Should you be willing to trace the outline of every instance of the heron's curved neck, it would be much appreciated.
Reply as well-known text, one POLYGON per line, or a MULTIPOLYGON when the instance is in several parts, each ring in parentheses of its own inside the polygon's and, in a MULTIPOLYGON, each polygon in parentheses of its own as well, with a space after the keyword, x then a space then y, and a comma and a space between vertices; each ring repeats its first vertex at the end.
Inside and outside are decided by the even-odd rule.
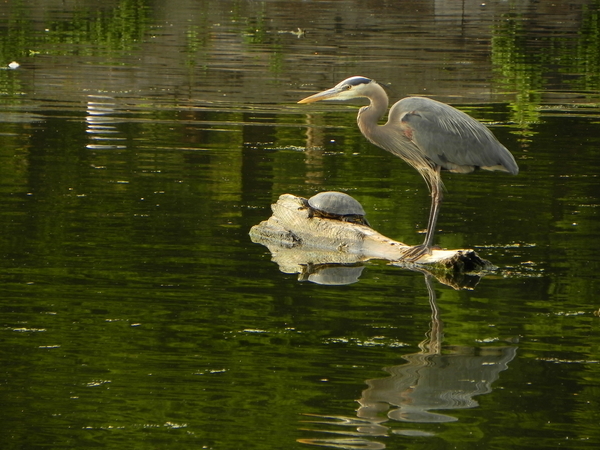
POLYGON ((373 142, 378 144, 375 140, 377 139, 378 131, 378 122, 387 111, 389 100, 385 91, 379 84, 373 84, 373 88, 369 95, 370 105, 364 107, 360 109, 357 119, 358 125, 363 135, 373 142))

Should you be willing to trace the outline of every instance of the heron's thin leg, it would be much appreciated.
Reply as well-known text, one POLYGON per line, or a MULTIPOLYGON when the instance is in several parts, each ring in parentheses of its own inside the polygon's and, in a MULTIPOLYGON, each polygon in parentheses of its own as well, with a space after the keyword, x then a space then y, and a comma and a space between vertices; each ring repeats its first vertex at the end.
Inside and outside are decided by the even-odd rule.
POLYGON ((440 169, 438 166, 437 171, 437 177, 434 178, 431 183, 431 206, 425 239, 423 245, 429 249, 432 247, 435 233, 435 231, 441 203, 443 197, 442 186, 440 176, 440 169))
POLYGON ((417 261, 423 256, 431 254, 437 220, 439 214, 440 206, 443 195, 443 186, 440 175, 441 167, 432 167, 430 171, 424 172, 424 177, 431 189, 431 205, 425 239, 423 244, 414 246, 407 250, 402 258, 408 261, 417 261))

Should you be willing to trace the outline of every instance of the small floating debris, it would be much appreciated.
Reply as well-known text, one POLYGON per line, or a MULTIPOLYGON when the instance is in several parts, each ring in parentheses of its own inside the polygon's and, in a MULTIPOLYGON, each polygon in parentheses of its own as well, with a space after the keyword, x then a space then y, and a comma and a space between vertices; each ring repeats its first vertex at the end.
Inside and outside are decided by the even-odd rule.
POLYGON ((305 36, 306 32, 306 31, 298 27, 296 31, 286 31, 282 30, 278 31, 278 34, 290 34, 294 35, 298 38, 302 38, 305 36))

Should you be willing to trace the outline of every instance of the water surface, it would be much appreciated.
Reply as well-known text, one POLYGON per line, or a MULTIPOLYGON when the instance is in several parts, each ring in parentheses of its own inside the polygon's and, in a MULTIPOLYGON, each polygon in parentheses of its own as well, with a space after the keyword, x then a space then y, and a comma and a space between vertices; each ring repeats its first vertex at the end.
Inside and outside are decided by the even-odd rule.
POLYGON ((253 1, 152 2, 126 0, 106 2, 9 2, 0 6, 0 181, 1 441, 6 449, 153 448, 415 448, 595 448, 599 443, 600 355, 598 286, 600 99, 599 5, 598 1, 522 2, 253 1), (516 176, 485 172, 443 175, 447 191, 438 225, 437 242, 446 248, 472 248, 499 268, 461 291, 418 273, 377 261, 365 265, 355 283, 339 286, 299 281, 298 274, 282 272, 265 246, 252 243, 248 230, 270 216, 270 205, 284 192, 307 197, 324 190, 343 190, 361 201, 375 230, 409 244, 421 242, 429 208, 428 192, 420 175, 401 161, 366 142, 355 125, 356 104, 296 105, 297 100, 353 75, 370 76, 386 86, 393 100, 409 95, 425 95, 450 103, 484 122, 513 153, 522 171, 516 176))

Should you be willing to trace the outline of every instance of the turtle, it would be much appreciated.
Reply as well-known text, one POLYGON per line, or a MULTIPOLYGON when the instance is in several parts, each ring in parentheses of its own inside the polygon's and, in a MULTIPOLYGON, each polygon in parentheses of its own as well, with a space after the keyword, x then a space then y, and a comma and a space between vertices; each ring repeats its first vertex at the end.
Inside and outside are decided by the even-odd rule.
POLYGON ((355 223, 370 226, 365 216, 365 212, 361 204, 355 199, 346 193, 335 191, 326 191, 317 194, 308 199, 308 205, 311 211, 311 217, 319 217, 355 223))

